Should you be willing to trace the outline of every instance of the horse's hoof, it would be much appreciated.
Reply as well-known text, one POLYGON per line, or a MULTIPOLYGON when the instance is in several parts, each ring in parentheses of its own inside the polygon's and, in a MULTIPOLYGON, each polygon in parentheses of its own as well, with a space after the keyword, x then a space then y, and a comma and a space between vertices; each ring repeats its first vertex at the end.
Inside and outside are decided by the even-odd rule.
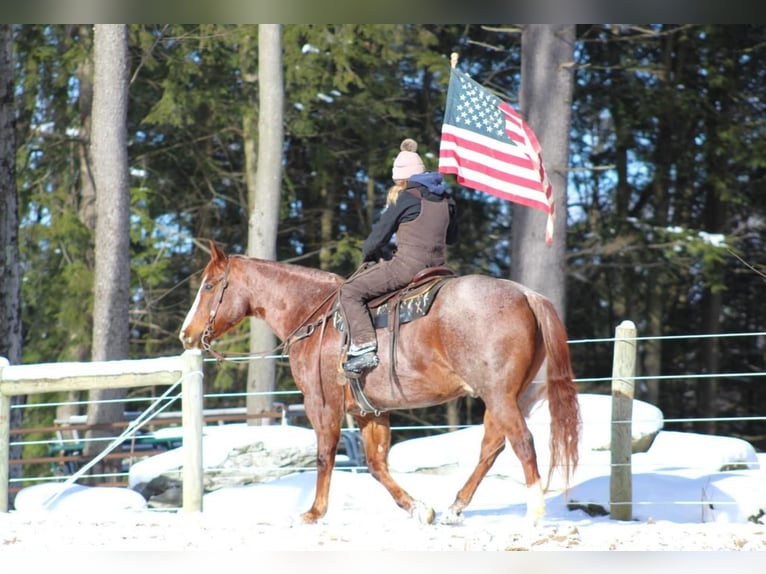
POLYGON ((545 507, 541 508, 531 509, 527 512, 525 519, 530 525, 534 527, 539 526, 542 522, 545 515, 545 507))
POLYGON ((308 511, 300 515, 301 521, 305 524, 316 524, 319 518, 319 517, 314 511, 308 511))
POLYGON ((435 513, 432 508, 427 506, 423 503, 418 501, 414 503, 411 509, 410 514, 413 518, 415 518, 422 524, 433 524, 435 517, 435 513))
POLYGON ((447 525, 460 525, 463 521, 463 515, 462 511, 458 511, 452 508, 450 508, 441 516, 440 521, 441 523, 447 525))

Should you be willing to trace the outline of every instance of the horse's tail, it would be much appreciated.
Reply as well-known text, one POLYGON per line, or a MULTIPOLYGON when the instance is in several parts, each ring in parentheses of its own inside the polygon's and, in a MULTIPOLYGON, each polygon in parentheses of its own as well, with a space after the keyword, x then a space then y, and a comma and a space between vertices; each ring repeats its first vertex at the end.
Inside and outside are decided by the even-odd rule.
POLYGON ((529 305, 536 317, 541 332, 546 354, 546 380, 545 389, 549 406, 550 418, 550 467, 547 480, 549 486, 554 468, 563 467, 565 483, 567 489, 578 462, 579 454, 578 447, 581 424, 579 404, 565 328, 551 301, 542 295, 528 291, 527 298, 529 305))

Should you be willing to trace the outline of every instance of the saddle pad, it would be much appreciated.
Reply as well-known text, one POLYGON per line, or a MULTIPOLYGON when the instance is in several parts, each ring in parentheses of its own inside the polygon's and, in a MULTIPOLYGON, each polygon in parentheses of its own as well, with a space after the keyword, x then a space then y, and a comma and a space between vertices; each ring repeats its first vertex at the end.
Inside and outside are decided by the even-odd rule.
MULTIPOLYGON (((389 321, 389 316, 392 306, 398 307, 399 315, 399 324, 404 324, 425 316, 429 311, 438 292, 445 283, 455 277, 451 276, 439 276, 425 283, 401 298, 393 297, 374 307, 369 308, 375 329, 387 328, 389 321)), ((333 316, 333 325, 340 331, 345 331, 345 324, 342 315, 336 306, 333 316)))

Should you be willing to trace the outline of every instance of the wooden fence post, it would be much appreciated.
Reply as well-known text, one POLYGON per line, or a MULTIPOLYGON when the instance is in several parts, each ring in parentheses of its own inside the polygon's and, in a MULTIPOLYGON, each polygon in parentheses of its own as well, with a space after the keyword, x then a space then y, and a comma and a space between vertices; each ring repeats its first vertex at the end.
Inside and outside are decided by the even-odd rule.
MULTIPOLYGON (((10 447, 10 419, 11 397, 6 395, 0 391, 0 512, 4 513, 8 513, 9 497, 9 482, 10 478, 9 473, 10 447)), ((2 381, 2 374, 4 367, 9 366, 9 362, 5 357, 0 357, 0 384, 2 381)))
POLYGON ((632 440, 632 403, 634 396, 636 353, 636 328, 633 322, 625 320, 616 329, 613 363, 612 384, 611 456, 610 499, 610 517, 615 520, 632 520, 632 478, 631 474, 632 440))
POLYGON ((202 368, 203 364, 201 350, 186 350, 182 356, 182 403, 183 451, 182 496, 183 502, 182 507, 183 511, 192 512, 202 512, 203 478, 204 473, 202 455, 203 407, 203 379, 202 368))

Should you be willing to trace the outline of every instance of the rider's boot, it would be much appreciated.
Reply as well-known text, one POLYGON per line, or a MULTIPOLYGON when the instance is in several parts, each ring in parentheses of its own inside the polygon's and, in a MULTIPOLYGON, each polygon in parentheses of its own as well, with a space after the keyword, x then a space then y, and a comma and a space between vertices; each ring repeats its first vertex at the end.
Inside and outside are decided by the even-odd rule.
POLYGON ((356 377, 366 369, 373 368, 378 365, 379 360, 376 353, 377 349, 376 341, 359 344, 351 344, 347 353, 347 360, 341 365, 348 376, 356 377))

